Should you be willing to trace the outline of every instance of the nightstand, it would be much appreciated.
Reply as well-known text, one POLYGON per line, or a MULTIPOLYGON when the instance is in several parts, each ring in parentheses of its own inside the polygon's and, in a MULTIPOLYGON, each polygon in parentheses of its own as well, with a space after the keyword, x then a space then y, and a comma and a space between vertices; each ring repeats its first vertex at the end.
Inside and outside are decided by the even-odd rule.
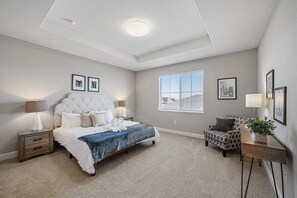
POLYGON ((132 117, 125 117, 124 120, 129 120, 133 121, 135 119, 132 117))
POLYGON ((30 159, 35 156, 39 155, 53 152, 53 131, 50 129, 45 129, 40 132, 19 132, 18 135, 18 157, 20 162, 30 159))

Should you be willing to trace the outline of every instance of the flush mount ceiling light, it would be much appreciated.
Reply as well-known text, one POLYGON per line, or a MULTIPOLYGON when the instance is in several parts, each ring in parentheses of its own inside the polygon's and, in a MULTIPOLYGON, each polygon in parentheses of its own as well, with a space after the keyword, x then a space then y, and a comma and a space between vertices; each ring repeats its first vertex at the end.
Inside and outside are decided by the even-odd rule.
POLYGON ((147 24, 145 22, 139 21, 130 21, 132 22, 128 22, 126 26, 126 31, 131 35, 135 37, 140 37, 144 36, 149 32, 149 28, 147 24))

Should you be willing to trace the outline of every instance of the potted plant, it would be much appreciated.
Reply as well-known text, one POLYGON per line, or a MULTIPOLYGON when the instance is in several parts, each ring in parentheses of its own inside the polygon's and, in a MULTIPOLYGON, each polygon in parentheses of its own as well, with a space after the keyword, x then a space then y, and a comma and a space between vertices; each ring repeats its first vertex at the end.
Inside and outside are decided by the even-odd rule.
POLYGON ((255 141, 257 142, 266 144, 267 142, 267 135, 273 135, 273 131, 276 127, 273 125, 274 121, 270 120, 269 121, 265 115, 264 120, 259 119, 258 117, 256 118, 251 119, 246 122, 246 126, 251 130, 249 131, 255 133, 255 141))

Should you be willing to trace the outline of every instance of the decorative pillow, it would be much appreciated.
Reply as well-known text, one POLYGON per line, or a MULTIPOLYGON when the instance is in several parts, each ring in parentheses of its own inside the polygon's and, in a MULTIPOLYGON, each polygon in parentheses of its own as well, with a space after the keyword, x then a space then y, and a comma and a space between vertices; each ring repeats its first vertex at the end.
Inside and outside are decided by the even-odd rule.
POLYGON ((94 127, 103 126, 101 125, 106 125, 105 117, 103 113, 99 113, 101 114, 91 114, 91 116, 92 122, 94 127))
POLYGON ((235 119, 224 119, 216 118, 216 125, 214 126, 214 130, 225 132, 232 130, 232 129, 234 125, 235 119))
POLYGON ((81 121, 82 127, 86 128, 87 127, 92 127, 93 125, 92 124, 92 120, 90 114, 81 114, 81 121))
POLYGON ((114 118, 112 110, 103 110, 99 111, 92 111, 89 113, 94 114, 104 114, 105 119, 106 123, 106 124, 110 124, 113 118, 114 118))
POLYGON ((81 116, 80 114, 76 114, 68 113, 63 112, 62 115, 62 123, 61 127, 68 128, 81 127, 81 116))

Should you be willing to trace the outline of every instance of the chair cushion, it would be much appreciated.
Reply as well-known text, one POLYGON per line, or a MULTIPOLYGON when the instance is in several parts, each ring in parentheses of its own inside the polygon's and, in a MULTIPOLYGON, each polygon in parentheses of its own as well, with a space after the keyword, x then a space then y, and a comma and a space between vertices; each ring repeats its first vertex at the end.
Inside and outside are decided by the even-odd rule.
POLYGON ((204 132, 206 140, 212 140, 210 139, 216 140, 220 142, 228 143, 228 138, 229 138, 227 134, 227 133, 221 131, 211 130, 205 130, 204 132))
POLYGON ((228 131, 227 133, 219 131, 209 130, 205 130, 204 133, 205 140, 216 146, 225 150, 238 149, 240 146, 240 131, 228 131))
POLYGON ((235 119, 224 119, 216 118, 216 125, 214 126, 214 130, 219 131, 225 132, 229 131, 233 129, 235 119))

